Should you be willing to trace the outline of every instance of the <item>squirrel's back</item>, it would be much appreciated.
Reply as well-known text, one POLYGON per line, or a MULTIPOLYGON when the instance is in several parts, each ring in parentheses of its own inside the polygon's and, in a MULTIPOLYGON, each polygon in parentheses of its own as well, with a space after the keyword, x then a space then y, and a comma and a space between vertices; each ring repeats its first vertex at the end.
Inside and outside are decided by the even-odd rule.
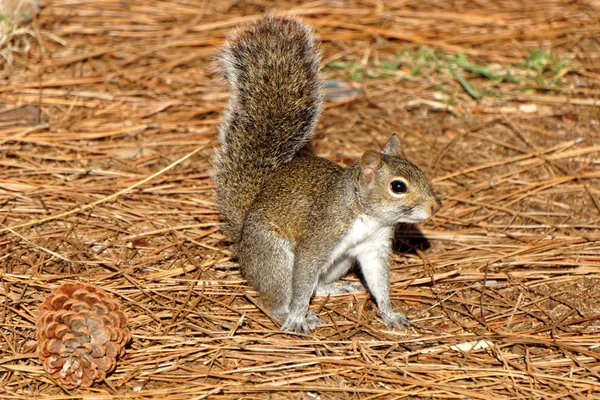
POLYGON ((245 216, 261 187, 277 168, 293 159, 311 136, 319 118, 322 104, 320 69, 320 51, 311 29, 299 20, 267 16, 233 33, 218 57, 225 77, 231 85, 229 104, 224 113, 222 123, 219 128, 220 150, 215 152, 214 163, 214 177, 217 187, 217 201, 226 224, 224 231, 234 240, 238 239, 245 216))

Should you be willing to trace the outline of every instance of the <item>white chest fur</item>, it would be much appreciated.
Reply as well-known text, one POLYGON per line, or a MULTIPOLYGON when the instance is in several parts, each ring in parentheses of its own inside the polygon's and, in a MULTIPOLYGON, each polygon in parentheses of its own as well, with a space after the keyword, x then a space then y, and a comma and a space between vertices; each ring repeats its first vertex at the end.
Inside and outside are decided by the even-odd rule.
POLYGON ((380 252, 382 256, 390 252, 391 241, 393 233, 393 226, 383 225, 378 221, 368 216, 361 216, 353 223, 348 231, 343 237, 332 253, 332 257, 331 261, 334 262, 340 258, 353 257, 359 257, 361 254, 375 256, 380 252))

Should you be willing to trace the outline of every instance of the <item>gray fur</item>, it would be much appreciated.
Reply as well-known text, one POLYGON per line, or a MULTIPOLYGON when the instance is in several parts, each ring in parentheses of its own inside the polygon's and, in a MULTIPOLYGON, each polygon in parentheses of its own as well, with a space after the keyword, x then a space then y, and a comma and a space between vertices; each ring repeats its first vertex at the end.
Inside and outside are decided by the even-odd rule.
POLYGON ((282 330, 309 332, 323 322, 316 313, 308 310, 312 294, 334 294, 362 289, 359 284, 339 284, 335 282, 355 264, 362 270, 366 286, 373 296, 387 326, 400 328, 408 325, 407 317, 393 311, 390 300, 389 264, 393 226, 398 223, 418 222, 431 216, 441 205, 422 171, 415 165, 400 157, 400 143, 393 134, 382 152, 366 151, 355 166, 347 169, 322 158, 298 156, 298 152, 311 136, 320 114, 322 99, 319 69, 320 55, 311 30, 299 21, 268 16, 234 33, 220 55, 224 75, 232 85, 230 102, 219 130, 220 149, 214 159, 218 203, 226 225, 224 230, 233 239, 243 275, 259 293, 263 304, 282 324, 282 330), (404 193, 394 193, 390 183, 398 179, 406 183, 408 190, 404 193))

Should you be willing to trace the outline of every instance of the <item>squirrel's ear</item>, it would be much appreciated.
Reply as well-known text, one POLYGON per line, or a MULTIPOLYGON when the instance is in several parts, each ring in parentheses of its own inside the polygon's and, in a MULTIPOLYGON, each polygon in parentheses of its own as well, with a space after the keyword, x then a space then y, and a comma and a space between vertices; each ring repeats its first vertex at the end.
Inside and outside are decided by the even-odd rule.
POLYGON ((382 167, 382 160, 381 156, 378 152, 372 151, 367 151, 361 156, 360 163, 360 170, 361 174, 360 179, 362 183, 369 185, 372 183, 378 170, 382 167))
POLYGON ((400 142, 396 134, 392 134, 385 145, 383 149, 383 153, 389 155, 395 156, 399 156, 400 154, 400 142))

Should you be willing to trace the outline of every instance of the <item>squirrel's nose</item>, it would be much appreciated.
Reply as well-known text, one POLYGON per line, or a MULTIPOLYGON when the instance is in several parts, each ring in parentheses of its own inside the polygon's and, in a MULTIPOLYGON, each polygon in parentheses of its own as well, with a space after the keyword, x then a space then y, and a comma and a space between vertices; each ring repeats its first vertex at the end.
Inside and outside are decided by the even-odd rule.
POLYGON ((441 207, 442 205, 442 201, 437 197, 435 197, 435 201, 431 203, 430 204, 430 215, 432 215, 436 213, 441 207))

